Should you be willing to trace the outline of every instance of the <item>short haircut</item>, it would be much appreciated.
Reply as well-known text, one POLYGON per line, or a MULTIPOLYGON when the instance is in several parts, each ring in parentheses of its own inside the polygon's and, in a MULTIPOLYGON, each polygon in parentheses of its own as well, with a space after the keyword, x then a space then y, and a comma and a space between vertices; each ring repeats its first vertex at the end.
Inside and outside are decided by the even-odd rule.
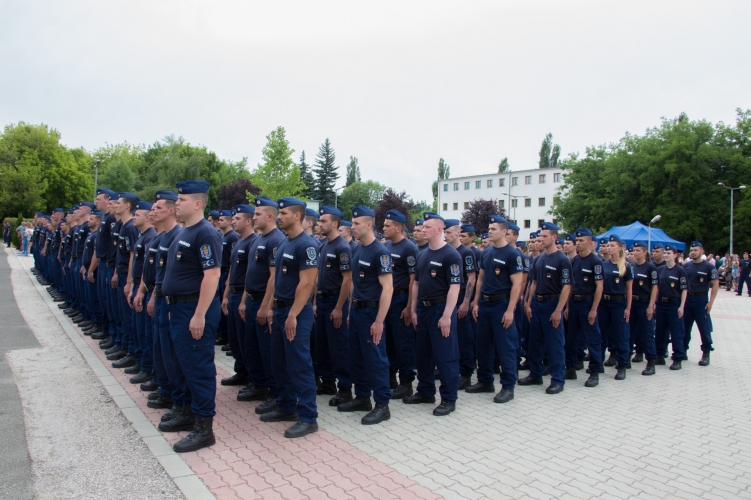
POLYGON ((128 205, 129 207, 129 211, 131 214, 135 212, 136 211, 136 207, 137 205, 135 201, 131 199, 127 198, 123 198, 128 205))
POLYGON ((509 230, 513 235, 517 237, 519 236, 519 232, 518 230, 510 229, 509 230))
POLYGON ((501 230, 508 229, 508 223, 504 222, 495 222, 490 224, 490 225, 495 224, 497 224, 501 230))
POLYGON ((293 214, 296 213, 300 215, 300 221, 302 222, 306 217, 305 218, 306 208, 301 205, 289 205, 291 206, 287 207, 293 214))
POLYGON ((311 222, 314 224, 319 220, 314 216, 310 216, 306 215, 304 218, 306 222, 311 222))
POLYGON ((208 203, 208 193, 194 193, 186 195, 197 201, 202 201, 203 207, 206 207, 208 203))
POLYGON ((338 216, 333 214, 329 214, 331 221, 336 223, 338 229, 341 225, 341 217, 338 216))
POLYGON ((250 219, 251 221, 253 218, 253 214, 248 213, 244 212, 239 212, 238 215, 240 215, 246 220, 250 219))
POLYGON ((278 210, 272 206, 258 206, 260 207, 256 207, 256 212, 260 212, 259 211, 263 214, 270 214, 275 217, 278 215, 278 210))

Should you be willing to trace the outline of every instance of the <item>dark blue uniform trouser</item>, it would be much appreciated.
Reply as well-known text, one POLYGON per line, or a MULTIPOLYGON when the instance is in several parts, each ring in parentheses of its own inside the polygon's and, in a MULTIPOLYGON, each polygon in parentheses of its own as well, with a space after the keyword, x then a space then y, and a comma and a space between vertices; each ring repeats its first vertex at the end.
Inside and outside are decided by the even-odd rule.
POLYGON ((177 383, 176 367, 177 361, 170 334, 169 311, 164 297, 155 297, 154 312, 153 358, 154 366, 154 373, 162 396, 170 396, 175 404, 179 406, 183 404, 183 395, 177 383))
POLYGON ((404 385, 410 384, 415 380, 416 374, 415 330, 413 326, 405 324, 401 315, 407 305, 409 297, 408 293, 393 295, 384 325, 387 350, 390 361, 390 374, 399 373, 399 383, 404 385))
POLYGON ((384 334, 377 346, 373 341, 369 330, 375 321, 378 312, 378 308, 352 308, 350 318, 351 330, 349 336, 349 370, 352 381, 354 383, 356 396, 370 398, 372 390, 374 402, 379 403, 389 403, 392 394, 389 383, 389 362, 386 350, 386 339, 384 334))
POLYGON ((268 323, 261 325, 257 320, 257 314, 263 302, 263 297, 252 301, 249 296, 246 300, 246 313, 244 351, 250 381, 254 384, 261 387, 268 387, 270 396, 278 395, 277 387, 272 366, 272 335, 268 323))
POLYGON ((442 401, 452 403, 456 401, 460 378, 459 363, 458 335, 456 331, 457 321, 457 315, 456 308, 452 311, 450 335, 444 338, 437 324, 445 311, 445 303, 426 307, 420 302, 417 307, 418 324, 416 330, 417 375, 418 381, 417 392, 429 396, 434 396, 436 392, 434 373, 436 365, 439 371, 441 385, 439 389, 442 401))
POLYGON ((127 301, 124 289, 127 282, 127 274, 118 274, 118 287, 116 291, 117 299, 120 310, 120 316, 122 325, 121 348, 133 353, 135 348, 135 333, 133 315, 133 310, 127 301))
POLYGON ((534 297, 531 304, 532 316, 530 324, 528 355, 530 370, 530 379, 542 380, 543 358, 547 355, 552 383, 556 385, 565 386, 565 335, 563 323, 563 316, 561 312, 561 320, 557 328, 553 327, 550 318, 558 305, 558 300, 540 302, 534 297))
POLYGON ((740 271, 738 279, 738 288, 737 292, 739 295, 742 294, 744 283, 745 283, 747 290, 748 295, 751 296, 751 275, 747 272, 740 271))
MULTIPOLYGON (((474 372, 476 362, 475 355, 475 344, 476 346, 475 332, 472 327, 471 305, 468 312, 464 318, 459 318, 457 313, 457 326, 458 342, 460 358, 460 377, 471 377, 474 372)), ((465 294, 461 293, 458 298, 457 304, 462 304, 465 298, 465 294)))
POLYGON ((526 355, 526 353, 522 347, 523 343, 525 339, 525 333, 524 329, 525 319, 524 310, 523 299, 520 299, 517 304, 515 310, 515 325, 517 333, 518 339, 518 343, 519 347, 517 355, 517 361, 520 365, 522 357, 526 355))
POLYGON ((123 327, 118 294, 119 288, 111 288, 111 280, 114 275, 114 268, 108 268, 110 272, 107 283, 108 307, 108 311, 110 315, 110 331, 113 341, 116 345, 121 346, 123 331, 123 327))
POLYGON ((70 272, 73 285, 76 295, 77 301, 80 307, 80 311, 85 319, 90 320, 90 314, 88 310, 88 305, 85 293, 85 284, 81 276, 80 269, 82 264, 82 260, 80 257, 71 260, 71 265, 67 272, 70 272))
POLYGON ((658 301, 656 304, 656 334, 655 339, 656 351, 659 356, 665 356, 667 353, 667 347, 668 333, 673 337, 672 345, 673 351, 672 359, 677 360, 682 360, 686 359, 684 347, 684 339, 685 333, 683 319, 678 317, 678 311, 680 304, 677 302, 671 302, 667 303, 658 301))
POLYGON ((653 360, 657 357, 655 345, 655 319, 647 320, 647 310, 649 307, 649 301, 639 301, 633 300, 632 305, 629 323, 630 327, 630 353, 633 353, 634 347, 637 353, 644 353, 647 360, 653 360))
POLYGON ((99 304, 102 314, 102 330, 109 335, 110 333, 110 320, 108 292, 107 289, 109 285, 107 279, 110 270, 104 261, 100 259, 96 272, 96 288, 99 304))
POLYGON ((566 368, 574 368, 580 359, 580 351, 579 347, 582 337, 588 349, 590 355, 590 359, 589 363, 590 373, 599 373, 603 368, 603 359, 602 338, 597 319, 596 318, 593 325, 589 324, 588 316, 593 304, 593 300, 586 300, 576 301, 571 298, 569 304, 568 325, 568 329, 566 333, 566 368))
POLYGON ((714 350, 712 346, 712 325, 710 316, 705 309, 710 299, 705 295, 693 296, 689 295, 686 300, 683 319, 685 332, 684 341, 684 352, 688 353, 693 324, 695 321, 699 331, 702 343, 701 348, 702 352, 710 352, 714 350))
POLYGON ((85 279, 84 283, 86 298, 88 306, 88 310, 90 311, 90 319, 94 324, 101 325, 103 320, 98 291, 99 271, 97 270, 94 271, 94 283, 90 282, 88 278, 89 274, 88 269, 85 273, 85 279))
POLYGON ((310 339, 314 318, 311 304, 306 304, 296 318, 297 324, 295 337, 292 341, 288 340, 285 331, 285 323, 287 319, 290 307, 275 307, 272 329, 271 353, 273 371, 278 391, 277 404, 280 411, 299 414, 299 421, 309 423, 316 423, 318 415, 316 400, 316 381, 312 363, 310 348, 310 339))
MULTIPOLYGON (((220 319, 216 334, 217 338, 226 340, 228 337, 228 317, 224 315, 225 314, 220 310, 220 319)), ((221 272, 218 287, 218 291, 219 297, 223 297, 225 287, 227 282, 228 276, 228 272, 221 272)))
POLYGON ((349 365, 349 343, 350 329, 347 324, 347 320, 349 313, 349 302, 345 300, 342 310, 342 323, 339 328, 335 328, 330 316, 338 301, 339 295, 322 298, 319 294, 316 300, 317 304, 315 336, 315 353, 318 373, 324 382, 331 382, 338 379, 338 389, 351 392, 352 383, 349 365))
POLYGON ((624 314, 626 307, 626 300, 606 300, 603 298, 600 303, 598 309, 598 321, 602 336, 603 349, 602 350, 604 358, 605 346, 613 345, 616 346, 615 350, 617 363, 619 367, 627 368, 630 367, 630 351, 629 347, 630 335, 630 331, 629 324, 625 321, 624 314))
POLYGON ((509 299, 492 302, 487 302, 481 299, 479 301, 477 346, 478 364, 478 381, 488 385, 493 385, 493 364, 496 353, 500 358, 501 373, 500 378, 502 388, 513 390, 517 380, 517 355, 519 351, 519 337, 516 327, 516 322, 513 322, 509 328, 504 328, 502 318, 509 306, 509 299))
POLYGON ((177 359, 176 373, 178 377, 178 383, 184 390, 183 404, 190 402, 192 411, 196 418, 212 417, 216 414, 215 407, 216 385, 216 369, 214 360, 215 350, 216 331, 221 315, 221 307, 219 299, 215 297, 212 301, 205 315, 205 324, 202 338, 197 340, 193 338, 189 330, 189 324, 196 310, 197 302, 185 302, 168 305, 170 320, 170 334, 177 359))
POLYGON ((247 366, 248 364, 244 356, 245 332, 245 321, 243 321, 239 313, 239 307, 243 294, 242 292, 231 292, 228 299, 227 331, 232 354, 235 360, 234 367, 235 373, 242 376, 247 376, 248 372, 247 366))
MULTIPOLYGON (((147 314, 145 305, 141 312, 137 312, 133 309, 134 322, 138 349, 135 353, 138 360, 138 365, 142 371, 149 373, 153 372, 153 359, 152 355, 153 333, 153 318, 147 314)), ((134 283, 132 297, 135 298, 138 288, 134 283)))

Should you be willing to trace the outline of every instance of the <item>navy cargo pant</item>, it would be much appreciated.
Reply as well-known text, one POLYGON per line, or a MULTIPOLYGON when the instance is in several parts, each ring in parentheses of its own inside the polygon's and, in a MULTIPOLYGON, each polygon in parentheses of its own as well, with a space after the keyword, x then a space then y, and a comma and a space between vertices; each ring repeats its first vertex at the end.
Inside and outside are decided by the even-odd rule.
POLYGON ((566 368, 573 368, 578 364, 580 352, 579 345, 582 336, 590 354, 589 368, 591 373, 600 373, 603 369, 603 359, 602 338, 597 317, 592 325, 589 324, 588 316, 593 304, 593 299, 575 301, 572 296, 569 303, 568 328, 566 335, 566 368))
POLYGON ((272 337, 268 322, 261 325, 257 319, 257 314, 263 302, 263 293, 260 297, 253 301, 249 295, 246 301, 246 312, 244 350, 250 382, 260 387, 269 387, 269 396, 277 396, 278 392, 273 370, 271 349, 272 337))
POLYGON ((109 303, 108 294, 109 280, 112 275, 108 273, 113 269, 107 267, 104 261, 100 259, 96 272, 96 290, 101 311, 102 311, 102 328, 103 332, 109 335, 111 334, 110 327, 110 321, 111 315, 109 311, 109 303))
MULTIPOLYGON (((476 362, 475 355, 475 332, 472 326, 471 309, 471 305, 468 312, 463 318, 459 318, 457 313, 457 325, 458 343, 460 358, 460 377, 471 377, 474 372, 476 362)), ((465 299, 465 293, 460 293, 457 304, 462 304, 465 299)))
POLYGON ((451 329, 448 337, 443 336, 438 326, 438 322, 442 316, 445 309, 445 303, 428 306, 418 303, 417 308, 418 323, 416 331, 417 375, 418 381, 417 392, 429 396, 434 396, 436 392, 434 373, 434 368, 438 367, 441 384, 439 390, 442 401, 452 403, 456 401, 460 378, 459 367, 459 358, 458 335, 456 330, 457 320, 456 308, 452 311, 451 320, 451 329))
POLYGON ((532 314, 528 343, 528 357, 530 368, 530 379, 542 380, 543 360, 547 356, 552 383, 557 385, 564 386, 565 366, 565 335, 563 323, 563 316, 561 312, 561 320, 557 328, 552 325, 550 318, 558 304, 557 300, 541 302, 534 297, 531 304, 532 314))
MULTIPOLYGON (((706 307, 709 301, 708 295, 702 295, 688 296, 684 308, 684 317, 683 315, 685 333, 684 340, 684 352, 688 353, 693 324, 695 321, 699 331, 702 343, 701 348, 702 352, 710 352, 714 350, 712 346, 712 332, 713 328, 710 316, 706 311, 706 307)), ((675 338, 672 343, 676 343, 675 338)))
POLYGON ((513 390, 518 377, 517 372, 519 345, 519 338, 515 320, 508 329, 503 326, 502 318, 509 306, 509 298, 494 302, 487 302, 480 297, 479 304, 477 346, 478 368, 478 381, 488 385, 494 385, 493 370, 494 359, 496 354, 500 357, 501 374, 500 379, 502 388, 513 390))
POLYGON ((112 339, 115 344, 121 347, 123 334, 123 327, 119 302, 118 292, 118 288, 111 288, 111 280, 114 275, 114 269, 110 268, 111 272, 107 283, 107 289, 110 318, 110 330, 112 339))
POLYGON ((378 308, 356 308, 351 309, 350 323, 351 329, 349 337, 349 372, 355 387, 355 396, 360 397, 370 398, 372 390, 374 402, 379 403, 388 403, 392 395, 389 383, 389 362, 386 350, 386 339, 384 334, 377 345, 373 342, 370 329, 375 321, 378 312, 378 308))
POLYGON ((230 292, 228 300, 227 331, 232 354, 235 360, 234 367, 235 373, 242 376, 247 376, 248 372, 248 363, 244 356, 245 338, 245 323, 239 313, 239 308, 243 294, 242 292, 230 292))
MULTIPOLYGON (((407 292, 393 296, 390 307, 387 313, 385 324, 385 334, 390 362, 390 374, 399 373, 399 383, 404 385, 412 383, 415 379, 416 354, 415 349, 415 328, 411 325, 405 325, 404 320, 401 315, 407 305, 409 296, 407 292)), ((408 310, 406 314, 412 314, 408 310)))
POLYGON ((680 361, 686 359, 684 347, 684 340, 685 332, 683 319, 678 317, 679 302, 666 302, 658 301, 656 304, 656 335, 655 339, 656 347, 656 351, 659 356, 666 356, 667 352, 667 347, 668 335, 671 335, 673 339, 672 344, 673 352, 672 359, 680 361))
POLYGON ((133 316, 133 310, 126 300, 125 287, 127 283, 127 273, 118 274, 118 286, 115 292, 117 299, 122 327, 122 332, 120 340, 120 347, 133 353, 136 348, 134 340, 135 334, 133 316))
POLYGON ((178 378, 176 366, 178 363, 170 334, 169 309, 163 296, 155 296, 154 321, 155 326, 153 347, 155 372, 162 396, 170 396, 175 404, 179 406, 183 406, 183 393, 177 383, 178 378))
MULTIPOLYGON (((147 302, 144 302, 144 306, 141 312, 133 311, 138 349, 137 357, 140 370, 152 374, 153 368, 152 348, 153 342, 153 318, 147 314, 146 306, 147 302)), ((135 298, 138 290, 134 283, 132 297, 135 298)), ((151 292, 146 292, 144 299, 146 300, 150 298, 151 292)))
POLYGON ((94 271, 94 283, 90 282, 88 278, 90 273, 87 269, 85 276, 84 284, 88 308, 90 312, 90 319, 94 324, 101 325, 103 322, 103 318, 102 311, 99 299, 98 287, 99 279, 99 271, 98 269, 94 271))
POLYGON ((349 355, 349 338, 351 333, 347 323, 349 312, 349 302, 345 300, 342 310, 342 323, 339 328, 335 328, 330 316, 338 301, 339 295, 323 297, 319 294, 316 299, 317 305, 315 334, 316 338, 314 345, 316 350, 315 354, 318 373, 324 382, 332 382, 338 379, 338 389, 351 392, 352 380, 350 376, 349 355))
POLYGON ((296 318, 297 324, 295 337, 292 341, 288 340, 285 330, 285 325, 290 307, 275 307, 272 329, 271 353, 273 371, 278 391, 277 404, 280 411, 299 414, 299 421, 309 423, 316 423, 318 415, 316 400, 316 383, 310 349, 310 340, 314 317, 311 304, 306 304, 296 318))
POLYGON ((629 325, 624 318, 624 313, 626 309, 626 300, 606 300, 603 298, 600 303, 598 309, 598 321, 602 336, 602 350, 604 358, 605 347, 611 345, 615 346, 617 364, 620 368, 630 368, 630 351, 629 347, 630 333, 629 325))
MULTIPOLYGON (((217 329, 216 336, 219 339, 224 340, 228 340, 228 333, 229 329, 228 322, 228 317, 220 310, 221 315, 219 325, 217 329)), ((227 284, 228 275, 228 271, 222 271, 220 275, 218 286, 218 291, 219 297, 223 297, 224 291, 227 284)))
POLYGON ((629 322, 630 326, 630 352, 644 353, 647 360, 652 360, 656 359, 657 355, 655 347, 655 319, 647 320, 647 311, 649 307, 649 300, 639 301, 633 300, 629 322))

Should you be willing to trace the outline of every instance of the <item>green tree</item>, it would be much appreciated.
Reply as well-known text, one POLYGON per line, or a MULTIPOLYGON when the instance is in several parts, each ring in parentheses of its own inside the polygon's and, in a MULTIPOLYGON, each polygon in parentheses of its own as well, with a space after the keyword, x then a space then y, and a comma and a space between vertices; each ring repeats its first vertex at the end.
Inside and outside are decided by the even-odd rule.
POLYGON ((131 192, 135 191, 135 187, 136 175, 126 160, 119 158, 110 164, 104 173, 99 178, 100 184, 116 192, 131 192))
POLYGON ((300 171, 292 159, 294 151, 289 145, 284 127, 279 126, 266 137, 267 143, 262 152, 263 162, 253 171, 251 181, 262 190, 263 195, 275 199, 287 196, 300 196, 305 188, 300 179, 300 171))
POLYGON ((300 158, 299 168, 300 172, 300 176, 301 182, 305 185, 305 189, 303 190, 302 195, 308 199, 311 198, 315 190, 315 179, 312 171, 309 165, 307 164, 306 159, 305 151, 302 151, 300 158))
POLYGON ((356 182, 360 182, 361 180, 360 171, 357 158, 350 156, 350 161, 347 167, 346 182, 346 186, 350 186, 356 182))
POLYGON ((559 160, 561 149, 558 144, 553 144, 553 137, 552 133, 548 133, 542 143, 539 155, 539 168, 554 168, 558 167, 559 160))
POLYGON ((434 181, 432 185, 432 189, 434 200, 434 206, 437 202, 438 192, 438 180, 446 179, 450 178, 450 166, 445 162, 443 158, 440 158, 438 164, 438 174, 437 181, 434 181))
POLYGON ((509 158, 505 157, 500 161, 498 168, 498 173, 505 173, 509 171, 510 169, 508 159, 509 158))
POLYGON ((347 220, 351 220, 351 210, 356 206, 361 205, 374 208, 381 199, 386 191, 387 187, 375 181, 369 180, 354 183, 344 189, 338 199, 338 206, 347 220))
POLYGON ((424 212, 435 211, 434 207, 426 202, 428 201, 419 201, 415 203, 414 207, 410 215, 413 222, 417 219, 422 219, 424 212))
POLYGON ((324 205, 334 205, 336 196, 334 189, 336 182, 339 178, 338 169, 335 165, 335 152, 330 143, 328 137, 320 147, 315 162, 314 171, 316 175, 316 184, 315 197, 324 205))
POLYGON ((98 174, 98 187, 106 187, 115 190, 117 190, 109 185, 102 179, 109 179, 105 177, 110 166, 116 162, 127 165, 134 175, 132 190, 140 190, 144 188, 147 166, 145 158, 145 153, 147 148, 143 145, 132 145, 126 142, 113 145, 107 144, 92 153, 93 161, 99 161, 98 174))

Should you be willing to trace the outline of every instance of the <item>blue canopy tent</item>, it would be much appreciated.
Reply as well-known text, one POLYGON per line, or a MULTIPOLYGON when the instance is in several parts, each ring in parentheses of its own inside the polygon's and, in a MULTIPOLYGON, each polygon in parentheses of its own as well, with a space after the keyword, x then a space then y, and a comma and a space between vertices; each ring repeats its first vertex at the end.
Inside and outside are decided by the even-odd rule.
POLYGON ((626 226, 613 226, 604 234, 597 236, 598 240, 601 238, 607 238, 613 234, 618 235, 624 242, 628 246, 632 246, 635 241, 639 241, 648 242, 651 234, 651 242, 652 246, 656 243, 675 245, 680 251, 685 252, 686 245, 669 237, 663 230, 656 228, 650 228, 636 220, 634 223, 626 226))

